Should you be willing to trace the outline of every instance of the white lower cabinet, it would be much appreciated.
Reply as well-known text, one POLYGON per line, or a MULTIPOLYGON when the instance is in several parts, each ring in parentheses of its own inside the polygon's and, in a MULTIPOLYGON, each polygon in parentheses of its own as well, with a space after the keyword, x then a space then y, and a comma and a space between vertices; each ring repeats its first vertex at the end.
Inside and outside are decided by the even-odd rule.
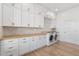
POLYGON ((19 55, 24 55, 25 54, 33 51, 44 46, 45 46, 46 40, 45 41, 45 36, 35 36, 31 37, 21 38, 19 40, 19 55))
POLYGON ((34 50, 38 49, 39 47, 39 43, 38 45, 39 41, 39 36, 35 36, 33 37, 34 43, 34 50))
POLYGON ((23 54, 27 53, 31 51, 30 46, 31 39, 30 41, 31 38, 28 37, 26 38, 20 38, 19 41, 19 55, 25 55, 23 54))
POLYGON ((46 39, 46 35, 43 35, 42 38, 42 42, 43 46, 45 46, 47 41, 46 39))
POLYGON ((46 45, 46 39, 44 35, 40 35, 42 36, 39 36, 39 47, 42 47, 46 45))
POLYGON ((1 51, 1 55, 4 56, 17 56, 18 54, 18 40, 16 39, 6 39, 8 40, 4 40, 0 42, 1 51))
POLYGON ((35 50, 36 44, 34 37, 33 36, 30 40, 30 51, 31 51, 35 50))
POLYGON ((2 41, 0 41, 0 53, 1 51, 0 55, 3 56, 16 56, 20 55, 20 56, 35 50, 42 47, 46 45, 46 42, 45 35, 40 35, 42 36, 35 36, 22 38, 11 39, 7 39, 2 41))

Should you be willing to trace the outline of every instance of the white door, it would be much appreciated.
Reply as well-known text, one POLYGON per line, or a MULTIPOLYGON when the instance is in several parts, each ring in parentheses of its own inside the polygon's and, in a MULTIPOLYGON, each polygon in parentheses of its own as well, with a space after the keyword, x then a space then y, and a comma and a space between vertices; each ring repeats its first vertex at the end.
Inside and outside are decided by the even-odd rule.
POLYGON ((40 27, 43 28, 44 28, 44 16, 42 12, 40 12, 40 27))
POLYGON ((30 47, 30 51, 36 50, 35 49, 35 39, 32 37, 30 37, 30 44, 29 42, 30 47))
POLYGON ((35 23, 34 16, 34 6, 31 5, 29 8, 29 17, 30 15, 29 19, 30 17, 29 21, 30 23, 30 27, 34 27, 34 21, 35 23))
POLYGON ((30 19, 29 15, 29 11, 24 9, 22 9, 22 16, 21 25, 24 27, 29 27, 30 26, 29 19, 30 21, 29 17, 30 19))
POLYGON ((14 19, 13 21, 15 26, 21 26, 21 9, 16 7, 14 7, 14 17, 13 15, 14 19))
POLYGON ((34 13, 34 27, 39 27, 40 26, 39 22, 40 24, 39 17, 39 13, 38 15, 39 11, 38 8, 35 8, 34 13))
POLYGON ((38 49, 39 47, 39 36, 34 36, 34 49, 38 49))
POLYGON ((46 39, 46 35, 43 35, 42 38, 43 43, 42 41, 43 45, 44 46, 45 46, 47 41, 46 39))
POLYGON ((37 27, 43 28, 44 24, 44 16, 40 8, 36 8, 35 11, 36 9, 35 13, 35 17, 36 23, 34 23, 38 26, 37 27))
POLYGON ((2 26, 2 6, 0 2, 0 26, 2 26))
POLYGON ((3 12, 2 10, 3 14, 2 17, 3 15, 3 26, 13 26, 15 24, 13 23, 14 17, 13 19, 14 14, 14 10, 12 6, 9 6, 4 4, 3 7, 3 12))
POLYGON ((44 37, 40 36, 39 37, 39 48, 43 46, 43 42, 42 38, 44 37))
POLYGON ((0 45, 1 48, 1 55, 6 56, 17 56, 18 54, 18 39, 9 39, 1 41, 1 44, 0 42, 1 46, 0 45))
POLYGON ((29 52, 30 51, 29 48, 30 47, 29 44, 30 42, 28 37, 26 38, 21 38, 19 41, 19 55, 23 55, 29 52))

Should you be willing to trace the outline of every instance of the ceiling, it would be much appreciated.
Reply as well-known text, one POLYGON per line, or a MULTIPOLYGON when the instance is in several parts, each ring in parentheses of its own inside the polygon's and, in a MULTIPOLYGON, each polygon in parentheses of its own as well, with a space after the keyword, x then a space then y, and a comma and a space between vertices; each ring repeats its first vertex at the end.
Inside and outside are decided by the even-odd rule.
POLYGON ((40 5, 46 8, 51 11, 56 12, 60 12, 68 10, 73 8, 79 6, 79 3, 40 3, 40 5))

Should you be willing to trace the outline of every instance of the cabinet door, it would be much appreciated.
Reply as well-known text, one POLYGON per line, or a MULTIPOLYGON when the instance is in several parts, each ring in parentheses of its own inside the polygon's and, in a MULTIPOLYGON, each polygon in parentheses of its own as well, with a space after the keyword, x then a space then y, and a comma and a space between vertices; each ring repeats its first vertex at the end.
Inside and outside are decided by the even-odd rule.
POLYGON ((37 27, 41 27, 39 28, 43 27, 44 23, 44 21, 42 13, 40 10, 40 8, 36 8, 34 12, 35 16, 34 14, 34 21, 35 19, 34 26, 37 27))
POLYGON ((43 28, 44 26, 44 16, 42 10, 41 12, 39 8, 39 10, 38 15, 39 27, 43 28))
POLYGON ((42 12, 40 12, 40 27, 43 28, 44 28, 44 14, 43 16, 42 12))
POLYGON ((21 25, 25 27, 29 27, 30 26, 29 19, 29 12, 27 10, 23 10, 22 8, 22 20, 21 25))
POLYGON ((34 16, 34 6, 31 5, 29 8, 29 17, 30 15, 29 19, 30 17, 29 21, 30 23, 30 27, 34 27, 34 21, 35 23, 34 16))
POLYGON ((39 47, 42 47, 46 45, 46 37, 44 35, 40 35, 42 36, 39 36, 39 47))
POLYGON ((39 36, 39 47, 42 47, 44 43, 43 42, 43 37, 41 36, 39 36))
POLYGON ((39 42, 39 36, 35 36, 34 39, 34 44, 33 42, 35 49, 41 48, 40 47, 40 42, 39 44, 40 40, 39 42))
POLYGON ((13 19, 14 14, 13 16, 14 10, 12 6, 4 5, 3 6, 3 26, 10 26, 14 25, 13 22, 14 17, 13 19))
POLYGON ((14 7, 14 20, 13 21, 15 26, 21 26, 21 9, 19 8, 14 7))
POLYGON ((29 42, 29 38, 21 38, 19 41, 19 55, 22 55, 28 53, 30 51, 29 48, 30 47, 29 44, 30 40, 29 42))
POLYGON ((0 26, 2 26, 2 6, 0 2, 0 26))
POLYGON ((29 47, 30 52, 34 50, 35 49, 35 45, 34 42, 35 42, 33 38, 34 37, 29 37, 30 41, 29 39, 29 43, 30 49, 29 47))
POLYGON ((39 27, 40 25, 39 14, 39 12, 38 8, 35 8, 34 13, 34 27, 39 27))
POLYGON ((0 45, 1 44, 0 48, 1 46, 1 55, 6 56, 17 56, 18 54, 18 40, 16 39, 6 39, 8 40, 1 41, 0 45))
POLYGON ((35 44, 36 49, 40 48, 39 45, 39 36, 37 36, 35 37, 36 45, 35 44))
POLYGON ((45 46, 47 41, 46 40, 46 35, 43 35, 42 38, 42 42, 43 46, 45 46))

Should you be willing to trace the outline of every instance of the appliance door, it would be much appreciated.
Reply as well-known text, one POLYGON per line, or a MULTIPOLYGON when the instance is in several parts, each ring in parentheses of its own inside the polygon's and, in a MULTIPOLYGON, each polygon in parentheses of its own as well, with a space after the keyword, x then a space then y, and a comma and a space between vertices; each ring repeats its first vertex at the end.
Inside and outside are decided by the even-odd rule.
POLYGON ((53 35, 50 35, 49 40, 51 43, 53 40, 53 35))

